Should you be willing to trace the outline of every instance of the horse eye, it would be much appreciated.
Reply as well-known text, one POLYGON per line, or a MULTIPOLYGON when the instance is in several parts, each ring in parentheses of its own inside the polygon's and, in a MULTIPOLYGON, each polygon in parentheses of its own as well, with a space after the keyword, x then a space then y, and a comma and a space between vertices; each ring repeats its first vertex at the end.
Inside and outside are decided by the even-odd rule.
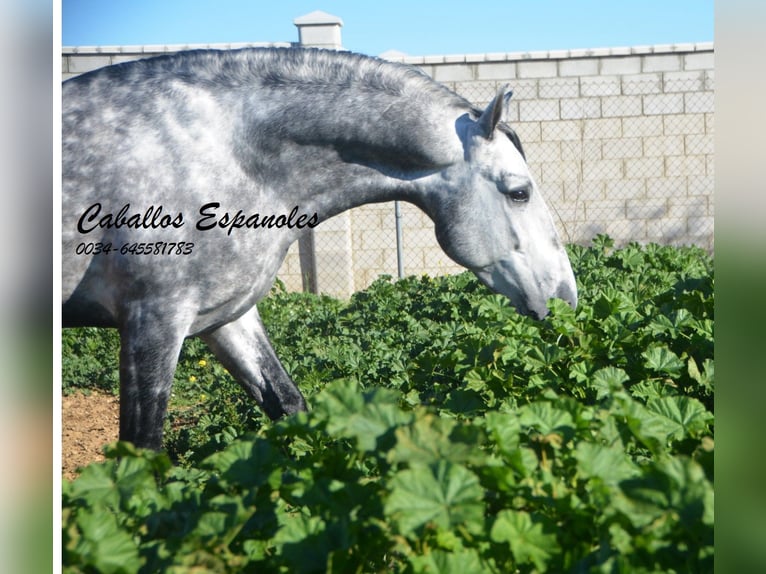
POLYGON ((522 187, 509 190, 508 194, 513 202, 528 202, 530 197, 529 190, 527 187, 522 187))

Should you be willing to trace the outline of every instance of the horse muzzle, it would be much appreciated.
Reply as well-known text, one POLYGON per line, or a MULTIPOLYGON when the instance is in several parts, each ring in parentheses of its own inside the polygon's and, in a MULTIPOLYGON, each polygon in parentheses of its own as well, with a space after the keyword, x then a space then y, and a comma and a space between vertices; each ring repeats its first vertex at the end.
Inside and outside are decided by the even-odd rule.
POLYGON ((488 287, 493 291, 509 298, 511 305, 515 307, 520 314, 539 320, 549 314, 548 302, 552 297, 561 299, 575 309, 578 301, 577 287, 571 267, 567 266, 563 273, 564 278, 557 281, 534 281, 527 272, 524 276, 525 281, 519 281, 511 270, 509 262, 503 261, 483 269, 474 271, 477 277, 488 287))

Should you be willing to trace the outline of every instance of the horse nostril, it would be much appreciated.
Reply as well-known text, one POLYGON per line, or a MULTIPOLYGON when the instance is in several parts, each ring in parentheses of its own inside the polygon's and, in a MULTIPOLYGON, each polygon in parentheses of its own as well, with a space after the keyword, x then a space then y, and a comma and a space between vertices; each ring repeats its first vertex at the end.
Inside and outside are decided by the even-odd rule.
POLYGON ((569 304, 573 308, 577 308, 577 299, 578 299, 576 291, 567 283, 562 282, 559 285, 556 292, 556 297, 560 298, 569 304))

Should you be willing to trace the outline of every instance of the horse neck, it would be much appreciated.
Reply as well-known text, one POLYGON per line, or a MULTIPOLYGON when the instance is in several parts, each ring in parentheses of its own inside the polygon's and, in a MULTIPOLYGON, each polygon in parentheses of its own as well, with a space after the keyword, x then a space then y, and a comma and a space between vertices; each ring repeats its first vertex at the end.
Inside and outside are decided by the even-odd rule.
POLYGON ((426 194, 434 177, 448 166, 463 159, 463 148, 455 129, 456 117, 466 112, 453 105, 437 105, 383 98, 370 98, 369 107, 362 108, 339 104, 337 99, 329 98, 309 100, 308 95, 293 101, 257 126, 250 126, 249 134, 258 134, 248 147, 258 152, 246 160, 257 163, 252 171, 266 182, 276 182, 274 192, 284 201, 297 205, 305 212, 316 212, 322 220, 362 204, 399 200, 411 202, 426 210, 428 205, 426 194))

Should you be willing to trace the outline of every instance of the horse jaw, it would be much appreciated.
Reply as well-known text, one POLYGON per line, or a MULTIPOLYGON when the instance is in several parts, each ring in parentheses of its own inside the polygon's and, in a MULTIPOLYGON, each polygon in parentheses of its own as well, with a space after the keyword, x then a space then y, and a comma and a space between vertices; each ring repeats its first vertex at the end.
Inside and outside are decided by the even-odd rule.
POLYGON ((552 298, 562 299, 574 309, 577 305, 578 297, 575 279, 565 251, 561 247, 561 254, 557 259, 557 263, 547 270, 544 276, 536 276, 528 265, 524 254, 514 253, 481 269, 472 270, 482 283, 495 292, 507 297, 520 314, 540 320, 548 314, 547 302, 552 298))

